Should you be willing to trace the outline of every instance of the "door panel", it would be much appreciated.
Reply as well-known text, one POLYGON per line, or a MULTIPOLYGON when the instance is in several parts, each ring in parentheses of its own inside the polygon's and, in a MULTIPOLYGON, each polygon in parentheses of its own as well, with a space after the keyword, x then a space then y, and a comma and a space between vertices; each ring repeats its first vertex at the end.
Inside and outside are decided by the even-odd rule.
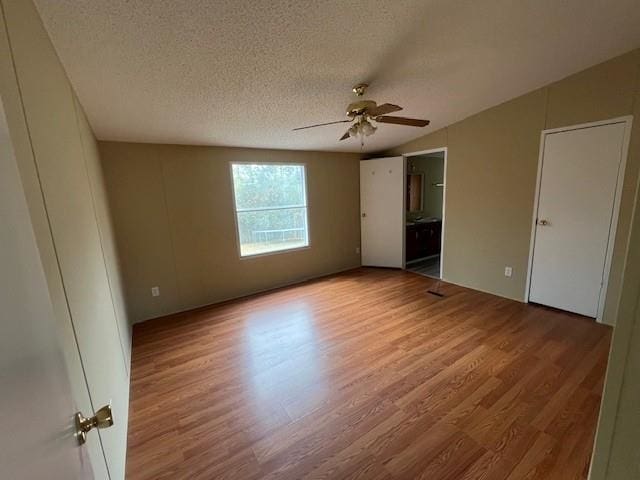
POLYGON ((619 123, 548 134, 545 140, 531 278, 530 301, 593 317, 597 315, 614 204, 617 180, 625 131, 625 123, 619 123))
POLYGON ((403 236, 405 217, 403 202, 404 176, 404 157, 391 157, 380 159, 368 160, 360 162, 361 218, 361 244, 362 264, 366 266, 373 266, 402 268, 403 236))
MULTIPOLYGON (((56 328, 64 356, 65 364, 71 384, 71 392, 75 407, 73 411, 92 412, 93 408, 87 387, 75 337, 48 221, 42 198, 41 188, 33 159, 30 141, 24 116, 23 109, 9 47, 3 12, 0 10, 0 87, 13 147, 29 211, 31 223, 36 239, 40 261, 47 281, 48 293, 52 305, 56 328)), ((82 449, 87 450, 96 479, 108 479, 107 468, 99 436, 91 434, 82 449)))
MULTIPOLYGON (((105 262, 88 173, 71 86, 43 27, 32 1, 2 0, 17 78, 42 191, 70 315, 73 324, 94 410, 111 403, 115 422, 112 428, 88 434, 101 440, 111 479, 124 479, 127 436, 128 402, 129 380, 105 262)), ((83 411, 86 416, 92 411, 83 411)))
POLYGON ((73 419, 75 408, 63 355, 58 340, 55 320, 22 186, 9 138, 3 109, 0 103, 0 246, 0 304, 2 308, 2 332, 0 339, 0 478, 28 480, 44 479, 93 479, 92 467, 86 449, 79 446, 74 436, 73 419))

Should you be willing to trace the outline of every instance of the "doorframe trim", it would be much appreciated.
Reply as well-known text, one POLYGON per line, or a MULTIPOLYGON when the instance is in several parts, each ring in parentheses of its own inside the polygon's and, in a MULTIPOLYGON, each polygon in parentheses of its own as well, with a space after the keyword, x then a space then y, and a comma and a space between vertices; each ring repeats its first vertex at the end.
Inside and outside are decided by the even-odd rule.
POLYGON ((403 227, 403 241, 402 264, 402 268, 406 269, 406 187, 407 163, 407 158, 426 154, 444 152, 443 176, 442 211, 441 240, 440 263, 440 280, 444 280, 443 271, 444 273, 444 251, 445 245, 444 241, 445 237, 446 198, 447 180, 448 154, 448 147, 444 146, 425 150, 402 154, 404 174, 403 177, 403 213, 405 220, 403 227))
POLYGON ((545 142, 547 135, 561 132, 577 130, 620 123, 625 124, 625 129, 618 172, 610 227, 605 256, 605 262, 603 274, 603 284, 599 295, 596 321, 603 324, 603 316, 615 241, 625 174, 629 151, 633 114, 610 119, 562 127, 542 130, 540 139, 535 192, 531 225, 529 252, 524 299, 525 303, 529 304, 533 258, 536 234, 536 228, 539 204, 545 142))

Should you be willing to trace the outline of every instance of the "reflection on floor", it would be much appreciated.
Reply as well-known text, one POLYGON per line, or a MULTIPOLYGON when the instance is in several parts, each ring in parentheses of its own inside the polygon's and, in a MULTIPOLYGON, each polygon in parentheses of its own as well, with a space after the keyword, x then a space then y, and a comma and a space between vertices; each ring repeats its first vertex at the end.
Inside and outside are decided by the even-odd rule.
POLYGON ((330 277, 135 325, 134 329, 127 472, 127 480, 210 479, 256 480, 319 479, 402 480, 468 480, 586 479, 600 403, 611 329, 583 317, 498 297, 442 282, 443 298, 426 293, 436 282, 426 277, 398 270, 363 268, 330 277))
POLYGON ((426 276, 433 278, 440 278, 440 256, 438 255, 421 261, 407 265, 406 269, 413 272, 426 276))

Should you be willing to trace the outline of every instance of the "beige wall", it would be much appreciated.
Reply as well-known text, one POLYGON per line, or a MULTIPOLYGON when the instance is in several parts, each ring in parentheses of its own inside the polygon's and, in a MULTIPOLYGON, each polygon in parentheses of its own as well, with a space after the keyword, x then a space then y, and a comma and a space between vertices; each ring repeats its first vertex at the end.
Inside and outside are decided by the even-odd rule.
POLYGON ((604 393, 590 476, 590 480, 623 480, 640 478, 640 410, 639 406, 640 392, 640 308, 640 197, 636 195, 634 217, 625 265, 617 320, 609 360, 604 393))
POLYGON ((524 298, 541 130, 613 118, 633 114, 635 118, 626 173, 618 228, 604 318, 606 323, 613 323, 619 294, 624 251, 629 231, 631 208, 640 161, 640 50, 636 50, 522 96, 388 151, 383 155, 395 155, 448 146, 444 252, 444 278, 449 281, 517 300, 524 298), (513 276, 507 279, 503 274, 505 266, 513 266, 513 276))
POLYGON ((74 101, 89 183, 93 210, 97 224, 103 258, 106 269, 109 291, 119 331, 128 371, 131 358, 131 325, 126 310, 121 274, 121 267, 117 250, 114 230, 107 195, 102 166, 99 154, 97 141, 89 124, 83 109, 74 94, 74 101))
POLYGON ((106 475, 102 448, 111 454, 110 444, 122 453, 110 463, 112 478, 124 478, 124 457, 128 403, 128 372, 131 346, 130 327, 123 303, 112 231, 95 139, 66 75, 32 2, 25 0, 1 0, 0 45, 0 92, 5 109, 10 133, 49 290, 77 407, 86 414, 112 400, 117 424, 100 438, 90 435, 87 445, 96 476, 102 478, 106 475), (97 344, 101 355, 95 354, 97 344))
POLYGON ((125 288, 131 317, 137 321, 213 303, 309 278, 359 266, 360 258, 355 249, 360 245, 359 210, 359 155, 345 154, 291 151, 99 142, 123 268, 125 288), (240 259, 238 253, 230 171, 231 161, 284 162, 301 162, 307 165, 310 248, 297 251, 240 259), (151 297, 152 286, 160 286, 161 297, 151 297))

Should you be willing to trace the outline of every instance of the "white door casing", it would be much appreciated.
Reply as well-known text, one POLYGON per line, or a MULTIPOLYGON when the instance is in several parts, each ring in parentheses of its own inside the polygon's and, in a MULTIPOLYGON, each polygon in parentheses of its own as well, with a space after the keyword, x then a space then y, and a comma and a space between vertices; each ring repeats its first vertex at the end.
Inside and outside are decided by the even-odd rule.
POLYGON ((535 214, 528 300, 534 302, 596 318, 600 318, 619 201, 619 188, 622 180, 624 151, 628 132, 626 121, 596 124, 563 130, 543 132, 537 206, 535 214))
POLYGON ((362 265, 368 266, 402 268, 405 217, 404 208, 404 158, 401 156, 361 161, 360 166, 361 235, 361 245, 362 265))

